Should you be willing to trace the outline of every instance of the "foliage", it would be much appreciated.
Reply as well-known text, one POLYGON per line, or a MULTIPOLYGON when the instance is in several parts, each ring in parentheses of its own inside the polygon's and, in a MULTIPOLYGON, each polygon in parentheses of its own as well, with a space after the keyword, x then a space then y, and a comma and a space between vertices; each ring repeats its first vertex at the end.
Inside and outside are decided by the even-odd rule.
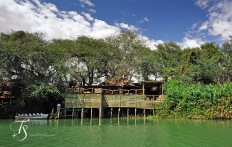
POLYGON ((232 83, 228 82, 223 84, 214 84, 205 85, 200 83, 188 85, 183 83, 179 83, 177 80, 173 80, 165 84, 165 100, 159 105, 156 113, 157 117, 166 118, 208 118, 206 119, 213 118, 231 118, 232 116, 230 109, 232 105, 232 101, 231 97, 232 93, 232 83))
POLYGON ((156 55, 157 53, 156 60, 155 60, 159 66, 158 65, 160 76, 161 74, 165 81, 167 81, 174 78, 178 78, 179 68, 181 61, 181 55, 182 51, 180 46, 173 42, 169 42, 169 43, 160 44, 157 46, 156 55))
POLYGON ((62 95, 59 90, 55 85, 49 85, 46 83, 41 83, 37 85, 32 84, 27 86, 28 87, 24 89, 23 93, 24 97, 29 97, 42 98, 46 98, 50 97, 50 98, 52 97, 57 99, 62 95))

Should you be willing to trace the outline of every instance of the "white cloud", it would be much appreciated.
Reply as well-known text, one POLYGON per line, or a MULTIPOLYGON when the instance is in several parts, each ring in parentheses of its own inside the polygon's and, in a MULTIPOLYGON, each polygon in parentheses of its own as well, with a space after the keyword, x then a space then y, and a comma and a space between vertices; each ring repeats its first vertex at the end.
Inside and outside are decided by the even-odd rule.
POLYGON ((194 23, 192 26, 191 30, 187 33, 186 33, 184 38, 182 39, 181 46, 186 47, 197 47, 201 44, 205 42, 209 42, 210 41, 206 40, 203 41, 203 39, 210 37, 215 41, 220 44, 221 43, 226 40, 229 39, 229 36, 232 35, 232 9, 231 11, 232 5, 232 1, 228 0, 196 0, 195 4, 199 6, 200 8, 208 10, 207 11, 207 18, 205 21, 198 23, 194 23))
POLYGON ((183 38, 181 43, 179 43, 182 48, 186 48, 191 47, 189 48, 197 47, 201 47, 199 46, 205 42, 201 40, 203 39, 199 38, 195 38, 185 37, 183 38))
POLYGON ((96 10, 92 9, 89 9, 90 12, 95 13, 96 13, 96 10))
POLYGON ((130 25, 123 23, 115 23, 115 25, 123 29, 125 29, 137 31, 138 29, 138 28, 132 25, 130 25))
POLYGON ((89 0, 78 0, 83 4, 85 4, 89 6, 94 6, 94 4, 89 0))
POLYGON ((95 18, 91 17, 91 15, 87 13, 83 12, 81 14, 85 16, 88 21, 93 21, 94 19, 95 18))
POLYGON ((208 7, 209 5, 210 0, 196 0, 195 4, 201 8, 204 9, 208 7))
POLYGON ((157 45, 165 43, 161 40, 155 40, 151 39, 153 40, 147 40, 146 44, 147 46, 148 47, 152 50, 156 50, 157 49, 157 45))
POLYGON ((198 24, 196 23, 194 23, 191 28, 191 29, 195 29, 196 28, 198 24))
POLYGON ((105 22, 101 20, 95 19, 95 22, 94 23, 91 31, 93 31, 90 33, 95 34, 94 36, 98 38, 102 38, 103 36, 105 37, 116 33, 120 31, 120 29, 119 28, 115 26, 111 26, 109 25, 105 22))
POLYGON ((144 23, 144 21, 148 22, 150 20, 146 17, 143 17, 145 18, 141 18, 143 19, 137 23, 144 23))
MULTIPOLYGON (((83 35, 96 38, 104 38, 111 35, 120 33, 124 29, 132 30, 136 31, 140 30, 137 27, 123 23, 116 23, 112 25, 107 24, 105 21, 94 18, 88 13, 84 12, 80 13, 80 14, 75 11, 60 11, 54 4, 50 3, 43 3, 38 0, 28 1, 30 0, 17 0, 17 2, 14 0, 9 0, 5 1, 0 1, 0 32, 8 32, 11 30, 17 31, 22 30, 30 32, 42 32, 46 34, 46 39, 62 38, 69 39, 74 39, 79 36, 83 35)), ((159 44, 164 42, 160 40, 151 40, 144 36, 142 36, 146 41, 147 46, 152 49, 156 49, 155 45, 159 44)))
POLYGON ((67 38, 71 39, 75 38, 80 35, 84 35, 94 37, 103 38, 111 35, 117 33, 115 32, 120 32, 121 28, 117 26, 108 25, 106 22, 96 19, 92 18, 90 14, 84 12, 80 14, 74 11, 59 11, 57 7, 53 4, 49 3, 42 3, 37 0, 29 1, 21 0, 17 0, 17 2, 13 0, 8 0, 6 1, 0 1, 0 32, 7 32, 11 30, 22 30, 32 32, 42 32, 47 35, 47 39, 60 38, 67 38))
POLYGON ((207 30, 208 28, 209 23, 210 22, 206 21, 203 23, 202 24, 199 29, 199 31, 203 30, 207 30))
POLYGON ((146 17, 144 17, 143 20, 148 22, 150 20, 146 17))
POLYGON ((229 35, 232 35, 232 9, 231 11, 232 5, 232 1, 224 0, 220 0, 222 1, 219 1, 210 7, 208 11, 209 12, 208 17, 209 15, 208 24, 208 33, 211 35, 216 36, 220 36, 222 40, 229 39, 229 35))
POLYGON ((80 4, 82 8, 85 8, 85 5, 84 4, 80 4))
POLYGON ((152 50, 156 50, 157 49, 157 45, 160 44, 162 44, 165 43, 161 40, 157 40, 149 39, 148 37, 144 36, 139 36, 141 39, 145 41, 146 46, 152 50))

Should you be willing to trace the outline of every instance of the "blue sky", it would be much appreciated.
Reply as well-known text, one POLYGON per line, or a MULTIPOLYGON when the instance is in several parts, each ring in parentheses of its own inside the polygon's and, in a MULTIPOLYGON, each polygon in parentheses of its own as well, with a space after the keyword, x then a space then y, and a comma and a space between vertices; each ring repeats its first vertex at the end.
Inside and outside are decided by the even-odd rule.
POLYGON ((171 41, 177 42, 179 44, 183 47, 196 47, 203 43, 212 41, 219 44, 228 38, 232 33, 232 0, 10 0, 0 2, 0 32, 7 32, 11 30, 23 30, 31 32, 45 32, 47 39, 60 38, 65 38, 74 39, 80 35, 84 35, 92 37, 101 38, 116 34, 125 29, 130 29, 139 31, 144 39, 147 40, 147 45, 153 49, 155 49, 155 44, 171 41))

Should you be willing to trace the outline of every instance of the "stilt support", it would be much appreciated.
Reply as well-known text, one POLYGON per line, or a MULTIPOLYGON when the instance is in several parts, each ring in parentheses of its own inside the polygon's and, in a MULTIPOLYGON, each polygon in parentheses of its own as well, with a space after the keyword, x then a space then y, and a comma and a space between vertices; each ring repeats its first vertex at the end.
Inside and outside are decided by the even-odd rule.
POLYGON ((120 116, 120 108, 118 108, 118 119, 120 116))
POLYGON ((81 115, 81 119, 85 118, 84 117, 84 108, 82 106, 81 115))
POLYGON ((111 108, 110 118, 111 117, 112 119, 113 112, 113 108, 111 108))
POLYGON ((129 118, 129 108, 127 108, 127 118, 129 118))
POLYGON ((91 114, 90 118, 92 119, 93 118, 92 111, 92 107, 91 110, 91 114))
POLYGON ((136 107, 135 110, 135 116, 136 118, 137 109, 136 107))

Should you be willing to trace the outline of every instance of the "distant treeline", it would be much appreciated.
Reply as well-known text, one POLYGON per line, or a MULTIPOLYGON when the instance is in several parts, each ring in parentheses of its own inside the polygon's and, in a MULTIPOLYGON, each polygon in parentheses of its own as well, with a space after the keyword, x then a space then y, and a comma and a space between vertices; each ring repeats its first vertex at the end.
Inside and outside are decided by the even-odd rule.
MULTIPOLYGON (((60 96, 64 93, 67 83, 69 82, 84 86, 102 82, 107 79, 118 79, 122 77, 131 80, 133 76, 139 80, 148 80, 152 77, 156 79, 163 79, 165 82, 165 100, 157 111, 157 116, 164 109, 162 117, 177 116, 176 112, 193 112, 200 107, 199 102, 205 105, 205 101, 209 102, 213 92, 207 98, 203 95, 188 94, 187 98, 183 96, 185 93, 181 91, 183 87, 190 93, 196 90, 201 93, 210 88, 230 85, 232 74, 232 36, 220 46, 212 42, 203 44, 199 47, 191 48, 183 48, 174 42, 169 42, 157 45, 155 51, 146 46, 146 42, 141 38, 139 33, 127 30, 119 34, 102 39, 98 39, 84 36, 80 36, 73 40, 69 39, 60 39, 46 40, 44 33, 31 33, 23 31, 15 31, 8 33, 0 33, 0 77, 9 79, 16 78, 19 83, 23 84, 21 98, 56 98, 60 96), (192 104, 184 107, 181 104, 190 103, 192 104), (202 103, 203 96, 205 98, 202 103)), ((215 94, 213 104, 219 106, 219 100, 229 99, 231 94, 225 95, 215 94)), ((202 111, 197 111, 195 116, 202 115, 207 115, 203 111, 213 111, 202 109, 202 111)), ((186 113, 183 117, 190 117, 190 113, 186 113)))

